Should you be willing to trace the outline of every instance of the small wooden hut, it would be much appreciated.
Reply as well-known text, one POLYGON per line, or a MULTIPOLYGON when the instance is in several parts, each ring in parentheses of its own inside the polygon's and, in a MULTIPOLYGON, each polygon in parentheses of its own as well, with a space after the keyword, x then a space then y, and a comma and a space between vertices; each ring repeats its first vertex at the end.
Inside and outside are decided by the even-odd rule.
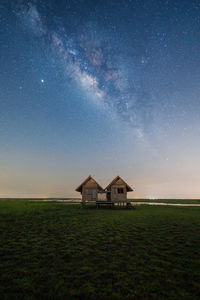
POLYGON ((104 192, 103 188, 90 176, 88 176, 81 184, 76 190, 76 191, 81 193, 82 195, 82 202, 85 203, 89 201, 98 201, 98 193, 104 192))
POLYGON ((111 182, 105 189, 107 196, 107 201, 116 202, 126 202, 127 200, 127 192, 133 191, 133 190, 120 176, 116 176, 111 182))

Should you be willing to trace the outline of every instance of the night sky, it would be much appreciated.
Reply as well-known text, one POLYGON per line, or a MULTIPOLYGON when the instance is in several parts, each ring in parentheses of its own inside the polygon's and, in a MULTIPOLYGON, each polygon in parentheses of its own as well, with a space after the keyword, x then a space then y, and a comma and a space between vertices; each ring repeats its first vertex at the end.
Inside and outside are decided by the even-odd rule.
POLYGON ((120 175, 135 191, 128 197, 191 198, 200 198, 200 0, 189 0, 168 1, 164 0, 112 0, 102 1, 70 0, 44 0, 16 1, 1 0, 0 5, 0 188, 0 197, 64 197, 79 196, 75 189, 90 173, 104 188, 115 176, 120 175))

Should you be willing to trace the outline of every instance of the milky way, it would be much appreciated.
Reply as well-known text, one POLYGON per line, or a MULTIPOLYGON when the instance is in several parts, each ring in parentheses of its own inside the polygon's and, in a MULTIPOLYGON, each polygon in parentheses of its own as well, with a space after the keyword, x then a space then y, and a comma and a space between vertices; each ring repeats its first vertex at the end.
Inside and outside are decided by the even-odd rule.
MULTIPOLYGON (((71 78, 83 92, 87 94, 93 100, 102 102, 106 108, 117 114, 123 120, 127 122, 130 126, 138 129, 142 133, 150 116, 150 112, 149 108, 152 104, 152 99, 149 92, 143 90, 141 84, 138 72, 138 61, 132 60, 131 65, 128 65, 128 60, 127 55, 113 46, 112 36, 104 32, 103 38, 100 30, 96 29, 94 24, 83 24, 82 28, 77 35, 73 37, 66 33, 66 29, 61 19, 58 25, 53 19, 54 24, 53 29, 48 28, 45 16, 42 16, 34 1, 26 4, 14 5, 14 10, 21 23, 30 33, 34 35, 43 42, 43 48, 47 47, 51 49, 52 54, 57 59, 60 66, 67 79, 71 78)), ((142 59, 141 64, 145 63, 144 57, 142 59)))

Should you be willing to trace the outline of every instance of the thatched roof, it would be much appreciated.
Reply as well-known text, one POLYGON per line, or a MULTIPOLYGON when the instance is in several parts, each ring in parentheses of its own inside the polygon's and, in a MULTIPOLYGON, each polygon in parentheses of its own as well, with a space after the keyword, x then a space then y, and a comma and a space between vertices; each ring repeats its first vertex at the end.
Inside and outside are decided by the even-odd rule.
POLYGON ((127 192, 132 191, 134 190, 119 176, 116 176, 111 182, 105 189, 105 190, 109 190, 112 185, 114 184, 120 179, 123 181, 126 186, 127 190, 127 192))
POLYGON ((103 191, 103 188, 93 179, 95 178, 93 178, 89 175, 80 185, 80 187, 79 185, 77 189, 76 187, 76 191, 78 192, 82 192, 82 186, 86 184, 88 181, 92 179, 97 185, 99 190, 103 191))

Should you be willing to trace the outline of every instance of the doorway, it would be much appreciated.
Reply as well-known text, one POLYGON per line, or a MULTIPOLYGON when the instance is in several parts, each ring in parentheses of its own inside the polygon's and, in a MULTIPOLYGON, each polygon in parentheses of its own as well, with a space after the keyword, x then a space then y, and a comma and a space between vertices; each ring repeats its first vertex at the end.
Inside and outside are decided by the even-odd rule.
POLYGON ((107 192, 107 201, 111 201, 111 192, 107 192))

